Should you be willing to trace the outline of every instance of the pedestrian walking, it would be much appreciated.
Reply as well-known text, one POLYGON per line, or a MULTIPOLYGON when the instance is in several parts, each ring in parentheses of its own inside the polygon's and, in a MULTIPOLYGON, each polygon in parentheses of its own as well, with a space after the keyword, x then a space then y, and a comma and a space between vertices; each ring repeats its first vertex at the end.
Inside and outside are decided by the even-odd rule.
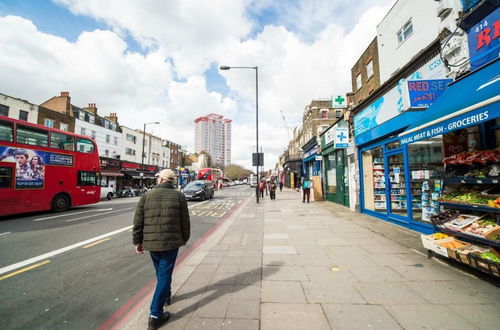
POLYGON ((280 192, 282 192, 283 187, 283 183, 280 179, 279 186, 280 192))
POLYGON ((303 203, 305 203, 306 199, 308 204, 310 200, 310 181, 306 178, 304 178, 302 182, 303 198, 303 203))
POLYGON ((275 200, 276 198, 276 185, 274 181, 273 180, 270 184, 270 196, 271 200, 275 200))
POLYGON ((265 181, 263 180, 261 180, 258 187, 259 187, 260 198, 261 196, 262 200, 264 196, 265 185, 265 181))
POLYGON ((156 188, 145 193, 140 199, 135 213, 133 231, 133 242, 137 253, 142 254, 144 250, 149 251, 156 271, 157 282, 150 308, 150 314, 148 326, 148 330, 157 329, 167 322, 170 316, 169 312, 163 310, 165 305, 169 305, 171 298, 171 290, 172 274, 177 256, 179 247, 185 245, 190 237, 190 219, 186 200, 183 194, 174 188, 175 173, 169 169, 164 169, 158 173, 158 184, 156 188))

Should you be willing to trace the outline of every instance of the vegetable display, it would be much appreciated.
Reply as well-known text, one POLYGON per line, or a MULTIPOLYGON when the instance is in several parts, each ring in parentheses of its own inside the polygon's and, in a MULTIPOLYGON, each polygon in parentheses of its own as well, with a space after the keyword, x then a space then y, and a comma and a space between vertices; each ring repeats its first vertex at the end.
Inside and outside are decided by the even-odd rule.
POLYGON ((480 257, 484 259, 498 263, 500 263, 500 257, 495 254, 496 253, 490 252, 484 252, 480 254, 480 257))

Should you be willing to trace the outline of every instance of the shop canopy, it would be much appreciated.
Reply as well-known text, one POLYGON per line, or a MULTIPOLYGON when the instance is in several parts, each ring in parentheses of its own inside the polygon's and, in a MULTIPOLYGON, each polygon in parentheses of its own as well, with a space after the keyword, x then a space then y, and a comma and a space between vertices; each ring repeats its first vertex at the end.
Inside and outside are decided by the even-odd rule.
POLYGON ((124 176, 124 174, 120 172, 110 172, 102 171, 101 174, 103 176, 120 177, 124 176))
POLYGON ((419 119, 412 124, 403 132, 399 136, 401 140, 401 144, 405 144, 423 140, 455 130, 479 124, 500 117, 500 61, 498 59, 493 62, 471 73, 467 76, 449 85, 446 90, 426 111, 422 113, 419 119))
MULTIPOLYGON (((140 176, 141 171, 123 171, 123 173, 130 176, 134 179, 141 179, 141 174, 140 176)), ((147 179, 156 178, 155 173, 146 171, 142 172, 144 173, 142 178, 145 179, 147 179)))

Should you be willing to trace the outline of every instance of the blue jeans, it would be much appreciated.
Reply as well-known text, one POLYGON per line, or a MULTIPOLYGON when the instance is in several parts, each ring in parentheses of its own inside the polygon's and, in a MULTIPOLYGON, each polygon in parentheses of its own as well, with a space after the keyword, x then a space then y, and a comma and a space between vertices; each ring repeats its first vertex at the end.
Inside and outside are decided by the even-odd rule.
POLYGON ((165 305, 167 298, 171 296, 171 289, 172 275, 178 251, 178 247, 177 249, 159 252, 150 252, 151 257, 156 271, 157 282, 150 309, 151 316, 158 317, 163 313, 163 306, 165 305))

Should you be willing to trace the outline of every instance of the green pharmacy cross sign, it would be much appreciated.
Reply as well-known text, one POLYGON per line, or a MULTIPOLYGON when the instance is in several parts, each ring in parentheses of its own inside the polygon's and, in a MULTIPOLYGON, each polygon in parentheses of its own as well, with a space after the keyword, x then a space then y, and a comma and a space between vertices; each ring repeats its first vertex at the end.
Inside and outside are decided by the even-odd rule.
POLYGON ((331 100, 333 109, 334 108, 345 108, 347 105, 345 96, 341 95, 335 95, 337 96, 332 96, 331 100))

